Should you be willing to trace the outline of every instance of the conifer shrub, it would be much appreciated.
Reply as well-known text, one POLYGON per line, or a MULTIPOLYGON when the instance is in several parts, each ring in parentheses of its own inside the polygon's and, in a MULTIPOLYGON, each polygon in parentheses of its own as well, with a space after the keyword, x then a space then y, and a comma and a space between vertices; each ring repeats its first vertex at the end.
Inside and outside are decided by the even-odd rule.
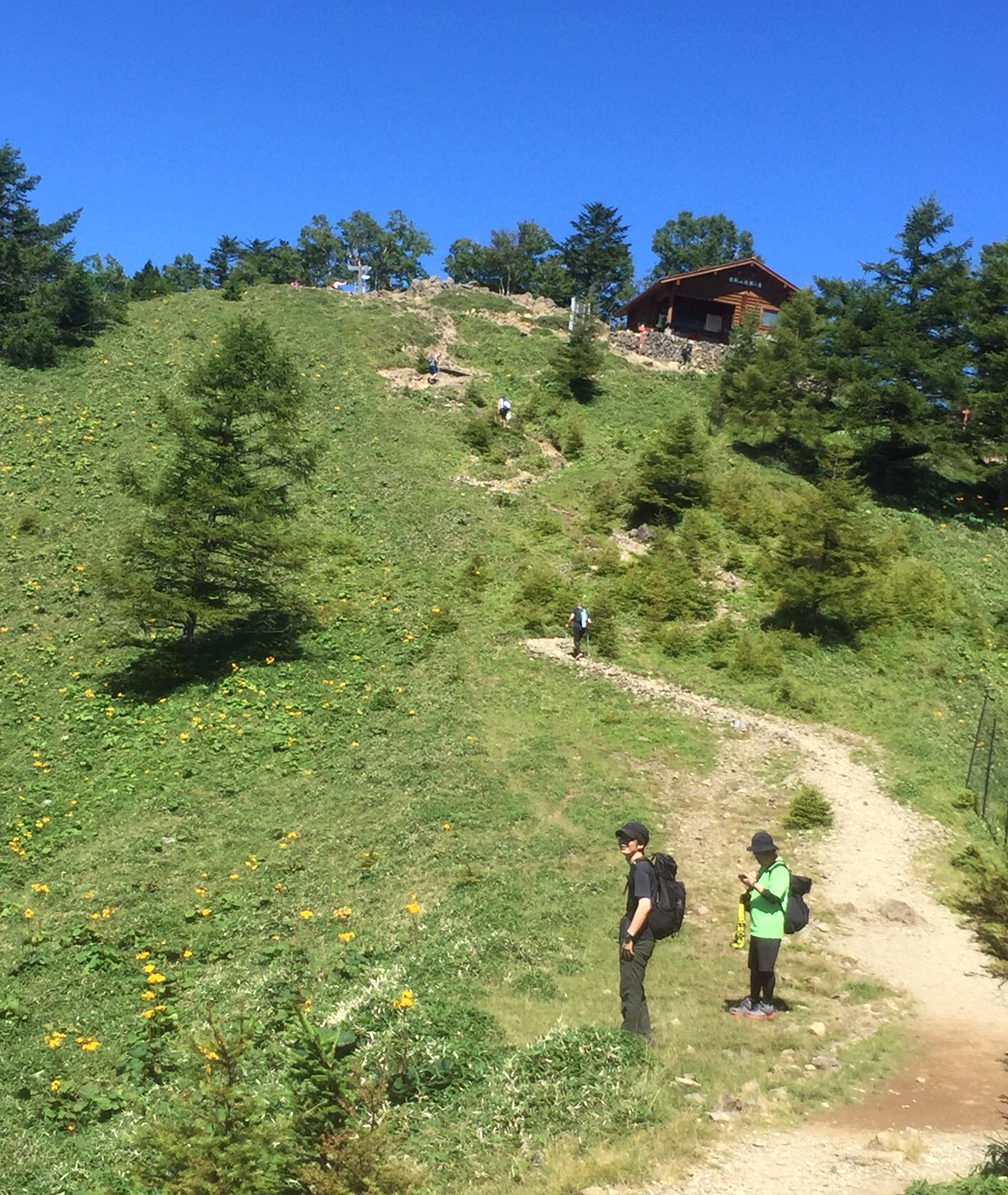
POLYGON ((564 594, 570 590, 569 583, 555 570, 544 564, 535 564, 526 569, 522 574, 519 585, 517 611, 525 630, 535 634, 545 634, 554 632, 563 624, 567 614, 564 610, 564 594))
POLYGON ((723 555, 722 530, 717 521, 707 510, 694 508, 684 512, 677 534, 677 541, 682 552, 692 568, 698 572, 704 565, 720 560, 723 555))
POLYGON ((613 593, 619 589, 610 582, 608 587, 595 597, 594 601, 589 603, 589 609, 592 620, 592 624, 589 631, 589 646, 592 653, 611 659, 617 658, 620 651, 620 642, 618 630, 618 612, 620 608, 618 600, 614 600, 613 593))
POLYGON ((729 674, 740 680, 754 678, 773 677, 781 675, 784 669, 784 657, 778 642, 772 635, 745 632, 739 636, 734 646, 734 653, 728 668, 729 674))
POLYGON ((588 492, 589 505, 588 512, 591 526, 597 529, 607 531, 615 524, 623 520, 629 512, 630 504, 626 496, 625 487, 614 474, 605 474, 591 485, 588 492))
POLYGON ((952 591, 947 579, 941 569, 932 562, 912 557, 905 557, 894 562, 879 583, 877 597, 881 619, 892 624, 905 624, 921 629, 946 626, 951 616, 952 606, 952 591))
POLYGON ((567 427, 566 435, 563 441, 562 449, 564 456, 571 460, 577 460, 583 452, 585 441, 583 422, 578 418, 571 420, 567 427))
POLYGON ((635 608, 642 618, 651 623, 659 623, 685 618, 706 618, 712 612, 714 604, 710 593, 698 580, 684 555, 675 543, 669 540, 660 540, 650 554, 629 565, 622 580, 621 589, 626 602, 635 608))
POLYGON ((655 434, 641 454, 629 494, 636 520, 669 525, 678 523, 687 509, 705 505, 710 496, 709 463, 709 438, 692 412, 687 411, 675 418, 666 430, 655 434))
POLYGON ((809 784, 802 784, 791 800, 783 822, 784 828, 791 831, 799 831, 830 828, 834 822, 834 813, 830 800, 816 787, 809 784))
POLYGON ((472 414, 463 425, 460 432, 461 439, 467 446, 478 454, 484 456, 489 454, 494 446, 495 430, 491 416, 487 414, 472 414))
POLYGON ((619 548, 612 540, 607 538, 595 552, 593 566, 596 572, 602 576, 617 576, 621 574, 624 567, 619 548))
POLYGON ((744 539, 757 541, 780 533, 790 506, 786 492, 768 481, 766 473, 743 461, 732 460, 731 468, 723 470, 712 479, 711 508, 721 514, 727 527, 744 539))
POLYGON ((658 644, 665 655, 673 659, 688 656, 701 650, 703 629, 680 622, 673 622, 662 625, 658 630, 656 636, 658 644))
POLYGON ((779 700, 786 708, 795 712, 810 716, 816 716, 820 710, 820 703, 818 695, 813 687, 789 673, 782 678, 778 692, 779 700))

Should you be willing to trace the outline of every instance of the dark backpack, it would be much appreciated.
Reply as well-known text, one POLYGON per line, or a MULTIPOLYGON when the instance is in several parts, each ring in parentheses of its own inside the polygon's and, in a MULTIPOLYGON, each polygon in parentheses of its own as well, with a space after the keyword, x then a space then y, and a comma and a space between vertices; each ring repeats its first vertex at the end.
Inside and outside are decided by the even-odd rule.
POLYGON ((656 876, 656 897, 649 914, 647 924, 656 940, 672 936, 681 930, 686 909, 686 890, 684 884, 677 879, 677 863, 671 855, 657 852, 650 857, 656 876))
POLYGON ((810 917, 809 909, 804 899, 812 887, 812 879, 806 876, 791 874, 789 892, 784 915, 784 928, 785 934, 793 934, 799 932, 808 924, 810 917))

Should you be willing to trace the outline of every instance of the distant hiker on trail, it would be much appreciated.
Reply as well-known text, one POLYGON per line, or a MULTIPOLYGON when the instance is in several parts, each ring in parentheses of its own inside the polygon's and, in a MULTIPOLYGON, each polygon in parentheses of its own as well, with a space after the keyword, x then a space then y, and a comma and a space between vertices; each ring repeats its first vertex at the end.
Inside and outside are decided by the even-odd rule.
POLYGON ((644 985, 646 968, 655 946, 655 939, 648 925, 648 917, 657 895, 657 879, 654 866, 643 854, 649 840, 649 832, 641 822, 628 822, 616 831, 619 848, 629 866, 626 890, 626 910, 619 927, 620 993, 623 1030, 651 1040, 651 1026, 644 985))
POLYGON ((428 359, 429 382, 436 382, 439 371, 439 355, 432 351, 430 352, 428 359))
POLYGON ((689 366, 692 360, 693 352, 693 342, 688 339, 684 341, 681 350, 681 363, 685 366, 689 366))
POLYGON ((509 421, 511 417, 511 405, 509 400, 503 393, 498 400, 497 412, 499 419, 503 422, 509 421))
POLYGON ((759 869, 747 873, 739 872, 738 877, 746 889, 750 922, 750 938, 748 960, 750 975, 750 994, 729 1010, 734 1015, 763 1019, 773 1019, 775 1012, 773 1001, 776 961, 785 929, 785 915, 791 878, 787 866, 778 856, 778 849, 767 831, 756 831, 748 849, 754 856, 759 869))
POLYGON ((581 650, 581 639, 587 633, 592 621, 586 608, 583 603, 579 603, 570 614, 566 625, 573 625, 573 658, 580 659, 584 654, 581 650))

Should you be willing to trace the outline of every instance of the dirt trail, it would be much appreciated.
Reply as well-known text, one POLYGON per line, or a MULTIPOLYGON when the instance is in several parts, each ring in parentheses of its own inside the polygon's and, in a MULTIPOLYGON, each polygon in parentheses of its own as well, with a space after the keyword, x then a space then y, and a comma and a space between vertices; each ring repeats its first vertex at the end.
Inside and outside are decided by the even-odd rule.
MULTIPOLYGON (((832 802, 836 822, 809 864, 816 874, 815 902, 833 911, 838 925, 831 944, 863 969, 914 999, 914 1048, 905 1071, 865 1102, 812 1118, 793 1130, 769 1130, 743 1122, 725 1127, 725 1137, 712 1156, 677 1185, 651 1184, 649 1195, 750 1195, 755 1180, 762 1189, 789 1186, 811 1195, 895 1195, 917 1178, 939 1181, 967 1172, 981 1159, 984 1146, 1006 1126, 1000 1098, 1008 1089, 1004 1058, 1008 1043, 1008 990, 986 972, 986 958, 950 910, 933 899, 915 859, 922 849, 940 845, 946 837, 941 825, 894 802, 883 793, 870 761, 880 755, 871 741, 831 727, 811 725, 725 705, 657 679, 635 675, 609 662, 571 659, 568 639, 528 640, 527 650, 618 685, 643 698, 726 727, 713 788, 742 794, 767 752, 794 751, 797 777, 817 786, 832 802)), ((680 836, 703 842, 728 814, 721 802, 676 825, 680 836)))

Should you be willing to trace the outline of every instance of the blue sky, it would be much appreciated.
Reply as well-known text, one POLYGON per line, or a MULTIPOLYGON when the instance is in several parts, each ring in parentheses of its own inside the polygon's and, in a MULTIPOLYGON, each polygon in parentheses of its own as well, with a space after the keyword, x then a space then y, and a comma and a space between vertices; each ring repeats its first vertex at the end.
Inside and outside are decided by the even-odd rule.
POLYGON ((620 5, 588 0, 506 0, 493 6, 467 1, 167 0, 163 3, 8 0, 3 9, 5 50, 0 61, 0 138, 18 147, 30 172, 43 178, 33 197, 45 220, 82 206, 76 237, 78 254, 111 253, 132 273, 150 256, 158 266, 187 251, 203 261, 220 234, 295 240, 315 213, 334 221, 361 207, 383 221, 396 206, 432 237, 436 252, 425 264, 436 274, 452 240, 534 219, 562 240, 584 202, 616 205, 628 226, 638 277, 655 263, 649 244, 656 228, 685 208, 702 215, 722 211, 753 233, 757 250, 770 267, 802 286, 816 275, 856 276, 860 261, 883 258, 913 204, 932 192, 955 217, 954 236, 980 244, 1008 238, 1008 6, 1001 1, 966 5, 920 0, 620 5))

